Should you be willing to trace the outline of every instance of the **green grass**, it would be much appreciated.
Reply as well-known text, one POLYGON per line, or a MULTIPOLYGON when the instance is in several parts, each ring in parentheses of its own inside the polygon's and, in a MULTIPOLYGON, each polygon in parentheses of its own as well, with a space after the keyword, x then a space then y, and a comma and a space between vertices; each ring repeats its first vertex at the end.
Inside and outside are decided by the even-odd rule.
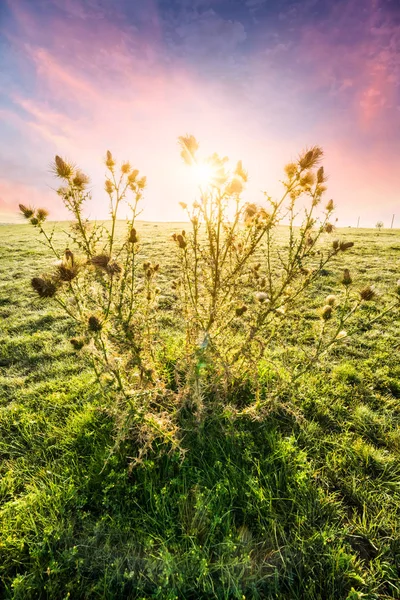
MULTIPOLYGON (((114 442, 115 419, 98 393, 93 377, 68 343, 73 331, 70 320, 48 304, 37 301, 28 280, 50 266, 52 259, 27 225, 9 225, 0 228, 0 597, 9 599, 230 598, 312 599, 319 600, 400 598, 400 392, 399 323, 391 317, 338 348, 282 398, 274 400, 273 383, 263 374, 272 403, 268 415, 257 421, 245 416, 233 421, 221 415, 209 416, 200 427, 188 429, 184 441, 188 451, 184 457, 154 453, 131 471, 130 458, 135 452, 135 440, 128 440, 106 461, 114 442)), ((341 255, 318 282, 304 312, 311 317, 320 297, 334 290, 341 268, 348 267, 359 284, 372 283, 383 290, 399 278, 400 231, 345 230, 339 233, 357 244, 349 254, 341 255)), ((143 257, 166 264, 160 276, 165 325, 174 328, 173 297, 167 285, 176 267, 169 238, 176 225, 140 224, 143 241, 143 257)), ((307 347, 307 339, 293 333, 298 345, 307 347)))

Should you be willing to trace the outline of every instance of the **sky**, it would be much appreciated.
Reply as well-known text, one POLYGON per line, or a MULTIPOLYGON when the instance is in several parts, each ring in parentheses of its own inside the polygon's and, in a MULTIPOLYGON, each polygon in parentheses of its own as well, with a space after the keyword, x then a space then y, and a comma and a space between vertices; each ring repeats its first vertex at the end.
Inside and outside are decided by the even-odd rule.
POLYGON ((0 0, 0 222, 18 220, 18 202, 48 208, 52 219, 67 218, 49 166, 56 153, 74 161, 91 177, 93 198, 87 208, 89 218, 105 218, 107 214, 103 160, 107 150, 138 168, 148 181, 141 218, 158 221, 183 220, 179 202, 196 198, 195 182, 180 158, 177 140, 179 135, 195 134, 204 155, 215 151, 235 162, 241 158, 250 175, 246 199, 262 203, 262 190, 277 196, 285 164, 295 158, 303 148, 316 144, 323 146, 325 170, 329 176, 327 198, 334 198, 339 225, 348 225, 373 226, 381 219, 387 227, 396 213, 395 226, 400 227, 400 0, 0 0))

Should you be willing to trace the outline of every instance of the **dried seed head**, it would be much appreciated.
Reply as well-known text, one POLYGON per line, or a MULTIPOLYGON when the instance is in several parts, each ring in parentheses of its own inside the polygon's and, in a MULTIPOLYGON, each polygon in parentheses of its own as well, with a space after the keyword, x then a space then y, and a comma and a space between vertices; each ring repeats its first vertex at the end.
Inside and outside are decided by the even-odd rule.
POLYGON ((322 166, 318 168, 317 175, 317 183, 319 184, 323 183, 326 179, 324 173, 324 167, 322 166))
POLYGON ((361 300, 368 301, 375 299, 377 295, 375 290, 373 286, 368 285, 360 290, 360 292, 359 292, 361 300))
POLYGON ((269 298, 267 293, 263 292, 256 292, 255 295, 256 300, 260 303, 262 303, 269 302, 269 298))
POLYGON ((256 204, 254 203, 248 203, 244 208, 244 219, 245 221, 249 221, 253 219, 257 214, 258 212, 258 208, 256 204))
POLYGON ((133 244, 137 243, 138 241, 137 233, 135 228, 132 228, 130 231, 128 241, 133 244))
POLYGON ((73 267, 69 267, 63 264, 59 264, 61 265, 57 265, 57 272, 56 270, 57 279, 62 282, 69 282, 73 280, 77 275, 78 271, 77 269, 73 267))
POLYGON ((332 295, 328 295, 325 300, 327 305, 334 306, 336 303, 336 296, 332 295))
POLYGON ((309 187, 313 185, 315 181, 315 176, 312 171, 308 171, 301 177, 300 181, 300 185, 304 187, 309 187))
POLYGON ((191 165, 196 162, 196 154, 198 150, 199 145, 196 139, 193 135, 187 135, 185 136, 181 136, 178 138, 178 142, 181 148, 181 156, 186 164, 191 165))
POLYGON ((286 165, 284 169, 289 179, 292 179, 297 173, 297 164, 293 163, 290 163, 286 165))
POLYGON ((332 242, 332 246, 333 250, 337 251, 339 250, 339 246, 340 244, 339 240, 336 239, 332 242))
POLYGON ((106 158, 105 163, 108 168, 112 171, 115 165, 115 162, 110 151, 108 150, 106 154, 106 158))
POLYGON ((19 204, 19 208, 24 217, 27 219, 31 218, 34 214, 34 209, 33 209, 22 204, 19 204))
POLYGON ((69 179, 73 173, 73 166, 66 161, 61 158, 60 156, 56 155, 55 157, 55 161, 53 165, 53 170, 55 174, 59 177, 63 179, 69 179))
POLYGON ((105 183, 105 191, 109 194, 111 194, 112 193, 114 189, 114 185, 112 181, 108 179, 107 179, 105 183))
POLYGON ((121 165, 121 173, 124 174, 128 174, 130 172, 131 168, 131 166, 129 162, 126 162, 121 165))
POLYGON ((354 246, 354 242, 350 241, 346 242, 342 241, 341 243, 340 241, 340 245, 339 247, 341 251, 345 251, 350 248, 354 246))
POLYGON ((334 229, 334 225, 328 222, 327 224, 326 222, 324 229, 326 233, 332 233, 332 232, 334 229))
POLYGON ((37 217, 33 217, 30 220, 30 222, 33 226, 37 226, 39 223, 39 219, 37 217))
POLYGON ((334 209, 334 203, 332 199, 330 200, 329 200, 326 206, 326 210, 329 212, 332 212, 334 209))
POLYGON ((352 281, 352 280, 349 269, 344 269, 342 277, 341 282, 343 285, 347 286, 351 285, 352 281))
POLYGON ((134 184, 139 173, 139 170, 135 169, 129 174, 128 179, 128 181, 130 185, 132 185, 134 184))
POLYGON ((146 176, 144 176, 136 182, 139 189, 143 190, 146 186, 147 179, 146 176))
POLYGON ((187 243, 184 238, 181 234, 178 234, 176 238, 178 243, 179 248, 184 249, 186 248, 187 244, 187 243))
POLYGON ((331 319, 333 310, 333 308, 331 304, 328 304, 323 307, 321 315, 323 320, 326 320, 324 321, 331 319))
POLYGON ((90 178, 85 174, 82 171, 78 170, 75 174, 73 181, 74 186, 82 190, 83 189, 90 183, 90 178))
POLYGON ((38 294, 41 298, 49 298, 54 296, 56 292, 56 286, 53 281, 47 278, 42 278, 36 277, 31 279, 31 284, 33 288, 38 294))
POLYGON ((236 308, 235 310, 236 316, 240 317, 241 316, 248 310, 248 308, 247 306, 243 304, 242 306, 236 308))
POLYGON ((243 168, 242 162, 243 161, 239 160, 236 166, 235 171, 235 175, 239 176, 239 177, 245 184, 248 180, 248 175, 247 171, 243 168))
POLYGON ((74 349, 77 351, 81 350, 85 344, 85 343, 84 339, 80 338, 73 338, 69 340, 74 349))
POLYGON ((102 325, 98 317, 92 315, 92 316, 89 317, 88 322, 88 329, 93 332, 97 332, 101 331, 102 327, 102 325))
POLYGON ((315 146, 310 149, 300 156, 298 163, 302 170, 309 169, 315 166, 322 159, 323 153, 322 148, 315 146))
POLYGON ((110 260, 110 256, 105 254, 100 254, 102 255, 97 255, 92 257, 90 261, 92 265, 98 268, 105 269, 106 269, 108 264, 110 260))
POLYGON ((39 222, 41 223, 45 221, 49 214, 47 210, 43 208, 39 208, 36 212, 36 216, 39 222))
POLYGON ((108 263, 108 264, 106 268, 107 271, 110 276, 119 275, 122 271, 122 267, 117 261, 113 260, 108 263))
POLYGON ((241 194, 243 190, 243 184, 241 180, 237 177, 234 177, 228 184, 226 188, 226 191, 228 195, 233 195, 233 196, 241 194))

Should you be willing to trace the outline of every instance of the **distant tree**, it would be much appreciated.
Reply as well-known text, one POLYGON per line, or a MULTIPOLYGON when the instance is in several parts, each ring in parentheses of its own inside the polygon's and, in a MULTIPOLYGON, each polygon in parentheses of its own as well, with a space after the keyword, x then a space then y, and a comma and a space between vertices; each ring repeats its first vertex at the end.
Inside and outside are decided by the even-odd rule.
POLYGON ((384 223, 382 221, 378 221, 375 226, 378 230, 380 233, 380 230, 384 227, 384 223))

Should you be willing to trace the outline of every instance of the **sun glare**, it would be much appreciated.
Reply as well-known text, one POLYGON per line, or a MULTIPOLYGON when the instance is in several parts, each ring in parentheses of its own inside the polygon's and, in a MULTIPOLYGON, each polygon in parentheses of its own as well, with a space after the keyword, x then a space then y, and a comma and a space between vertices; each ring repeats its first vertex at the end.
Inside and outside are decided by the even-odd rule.
POLYGON ((203 162, 197 163, 192 166, 192 171, 193 177, 199 186, 206 186, 210 184, 212 180, 215 175, 215 169, 210 164, 203 162))

